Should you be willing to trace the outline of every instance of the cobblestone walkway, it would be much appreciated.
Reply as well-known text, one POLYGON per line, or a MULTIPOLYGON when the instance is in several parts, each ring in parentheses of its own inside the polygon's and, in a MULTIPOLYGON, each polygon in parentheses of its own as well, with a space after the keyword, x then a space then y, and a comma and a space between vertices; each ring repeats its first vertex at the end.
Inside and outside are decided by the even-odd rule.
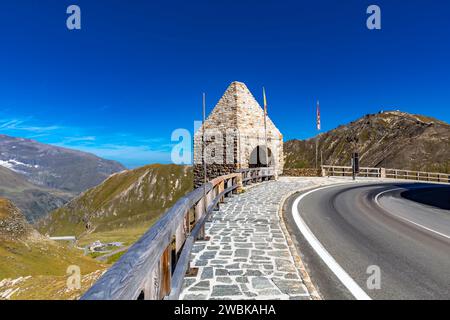
POLYGON ((282 229, 278 212, 281 200, 290 192, 315 185, 313 181, 305 179, 301 180, 286 179, 282 178, 278 181, 268 182, 250 188, 243 194, 229 198, 214 215, 211 222, 206 224, 206 235, 210 237, 210 241, 198 241, 194 246, 191 266, 199 269, 196 277, 186 277, 180 299, 310 299, 310 295, 295 264, 285 236, 282 229))

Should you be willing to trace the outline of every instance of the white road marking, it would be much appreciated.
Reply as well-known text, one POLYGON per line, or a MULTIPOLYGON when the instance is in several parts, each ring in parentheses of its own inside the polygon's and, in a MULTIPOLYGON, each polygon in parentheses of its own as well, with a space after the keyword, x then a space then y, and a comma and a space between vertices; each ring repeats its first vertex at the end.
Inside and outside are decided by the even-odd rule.
POLYGON ((391 189, 378 193, 375 197, 375 201, 378 206, 383 209, 390 214, 398 218, 408 222, 426 230, 432 232, 445 238, 450 239, 450 236, 447 235, 427 227, 408 219, 401 216, 390 213, 387 209, 380 204, 379 199, 380 196, 386 193, 395 191, 400 190, 404 190, 404 188, 394 188, 396 189, 391 189))
POLYGON ((370 296, 355 282, 327 251, 315 236, 301 217, 298 210, 298 205, 301 200, 310 194, 314 192, 328 188, 334 187, 337 185, 319 188, 312 190, 301 195, 294 201, 292 208, 293 217, 296 224, 302 234, 311 246, 324 262, 342 283, 351 293, 357 300, 371 300, 370 296))

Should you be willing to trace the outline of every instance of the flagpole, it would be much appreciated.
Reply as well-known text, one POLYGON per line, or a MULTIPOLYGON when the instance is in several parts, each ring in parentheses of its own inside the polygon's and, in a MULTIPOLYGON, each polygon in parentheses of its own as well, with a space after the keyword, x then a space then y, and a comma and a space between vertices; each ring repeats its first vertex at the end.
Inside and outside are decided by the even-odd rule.
POLYGON ((207 166, 205 156, 205 148, 206 150, 205 141, 205 130, 206 110, 206 95, 207 94, 203 93, 203 108, 202 112, 203 114, 202 133, 203 159, 204 180, 204 185, 203 189, 204 193, 204 210, 206 215, 206 192, 207 174, 206 169, 207 171, 207 166))
POLYGON ((268 152, 267 133, 267 104, 265 92, 265 88, 263 87, 264 106, 264 122, 265 140, 265 157, 266 167, 269 167, 268 158, 268 152))
POLYGON ((317 127, 318 133, 315 140, 316 144, 315 156, 316 169, 318 169, 318 143, 321 126, 320 112, 320 108, 319 101, 317 101, 316 109, 316 113, 317 127))
POLYGON ((318 169, 318 135, 317 135, 315 140, 316 140, 315 160, 315 168, 318 169))

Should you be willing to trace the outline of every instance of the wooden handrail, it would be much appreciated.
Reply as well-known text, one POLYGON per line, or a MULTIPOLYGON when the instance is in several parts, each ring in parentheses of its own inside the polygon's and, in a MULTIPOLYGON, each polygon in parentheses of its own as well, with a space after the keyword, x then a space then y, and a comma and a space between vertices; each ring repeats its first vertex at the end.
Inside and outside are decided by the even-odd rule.
POLYGON ((82 296, 82 300, 93 300, 178 299, 182 286, 185 273, 189 266, 191 250, 196 239, 203 238, 205 223, 211 214, 227 196, 236 191, 241 185, 270 179, 275 176, 274 168, 259 168, 243 169, 236 173, 215 178, 179 199, 110 269, 82 296), (194 224, 190 223, 193 215, 195 217, 194 224))
MULTIPOLYGON (((401 169, 361 167, 358 176, 373 176, 381 178, 385 177, 387 178, 412 180, 428 182, 433 182, 450 183, 450 174, 443 173, 429 172, 406 170, 401 169)), ((324 176, 341 176, 352 175, 352 166, 338 166, 322 165, 322 171, 324 176)))

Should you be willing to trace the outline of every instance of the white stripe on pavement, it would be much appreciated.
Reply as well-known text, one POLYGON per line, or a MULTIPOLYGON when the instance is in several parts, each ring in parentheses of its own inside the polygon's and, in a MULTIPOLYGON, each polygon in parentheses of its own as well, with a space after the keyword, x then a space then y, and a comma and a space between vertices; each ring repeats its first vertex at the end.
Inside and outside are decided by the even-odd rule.
POLYGON ((311 246, 324 262, 342 283, 351 293, 357 300, 372 300, 361 288, 346 272, 327 251, 315 236, 301 217, 298 209, 298 205, 302 199, 314 192, 333 187, 336 186, 328 186, 309 191, 301 195, 297 198, 295 200, 292 207, 292 212, 294 220, 302 234, 311 246))

